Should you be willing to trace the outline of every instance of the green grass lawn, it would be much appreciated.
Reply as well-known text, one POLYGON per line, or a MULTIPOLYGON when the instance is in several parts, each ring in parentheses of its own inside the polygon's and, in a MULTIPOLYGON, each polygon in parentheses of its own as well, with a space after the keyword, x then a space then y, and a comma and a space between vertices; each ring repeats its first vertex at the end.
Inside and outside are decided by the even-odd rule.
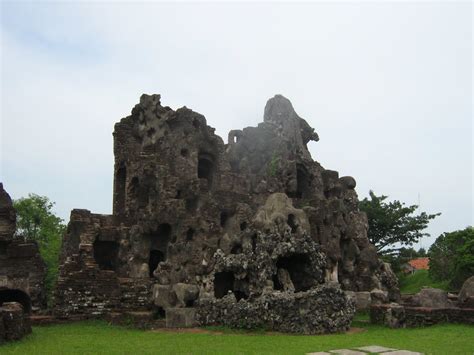
POLYGON ((418 293, 422 287, 429 287, 442 289, 444 290, 448 290, 448 282, 436 282, 432 280, 429 275, 428 270, 418 270, 413 274, 405 276, 401 276, 399 280, 400 284, 400 289, 401 293, 407 294, 418 293))
POLYGON ((35 327, 33 333, 21 341, 0 346, 0 354, 125 354, 270 354, 303 354, 311 352, 370 345, 377 345, 423 352, 427 354, 474 354, 474 326, 451 324, 439 325, 427 328, 407 329, 392 329, 371 325, 365 322, 355 321, 353 327, 364 328, 359 332, 343 334, 312 336, 277 334, 266 334, 262 332, 252 332, 224 330, 220 333, 184 333, 165 331, 158 332, 144 331, 109 325, 101 321, 89 321, 67 324, 35 327))

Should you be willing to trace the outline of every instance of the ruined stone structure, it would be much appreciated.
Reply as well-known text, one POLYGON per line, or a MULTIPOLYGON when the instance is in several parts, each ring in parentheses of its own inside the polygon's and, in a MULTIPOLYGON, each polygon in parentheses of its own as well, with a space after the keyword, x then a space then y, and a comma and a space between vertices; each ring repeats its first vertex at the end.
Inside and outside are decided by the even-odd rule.
POLYGON ((312 159, 307 147, 308 142, 320 139, 307 122, 296 114, 289 100, 279 95, 269 100, 265 108, 264 121, 257 126, 229 132, 227 145, 208 125, 204 116, 185 107, 175 111, 161 105, 159 95, 143 95, 131 114, 115 125, 114 138, 115 169, 113 203, 113 215, 98 215, 85 210, 73 210, 63 246, 55 312, 60 318, 75 315, 89 316, 125 312, 152 312, 157 318, 165 316, 168 327, 216 323, 247 327, 257 324, 269 328, 292 332, 315 333, 343 330, 349 326, 355 306, 341 290, 360 291, 382 290, 392 301, 399 297, 396 279, 388 266, 378 259, 375 248, 368 242, 366 216, 359 211, 354 179, 324 168, 312 159))
POLYGON ((441 289, 427 288, 423 288, 418 294, 412 295, 404 295, 399 303, 374 304, 370 308, 370 318, 372 323, 385 325, 394 328, 398 328, 428 326, 440 323, 457 323, 474 324, 474 275, 466 280, 462 289, 459 295, 449 293, 441 289))
POLYGON ((26 335, 31 333, 31 327, 29 317, 24 308, 20 303, 16 302, 3 302, 0 308, 0 344, 9 341, 19 340, 26 335))
POLYGON ((33 241, 25 241, 20 237, 14 238, 16 227, 16 213, 13 207, 11 198, 0 183, 0 303, 5 302, 16 301, 22 304, 28 313, 35 310, 45 308, 46 304, 46 295, 44 289, 45 265, 39 253, 38 245, 33 241))
POLYGON ((45 265, 39 253, 38 245, 34 242, 26 242, 21 238, 15 238, 16 222, 16 214, 11 199, 0 182, 0 342, 7 340, 16 340, 31 332, 28 316, 32 311, 46 307, 46 296, 44 290, 45 265))

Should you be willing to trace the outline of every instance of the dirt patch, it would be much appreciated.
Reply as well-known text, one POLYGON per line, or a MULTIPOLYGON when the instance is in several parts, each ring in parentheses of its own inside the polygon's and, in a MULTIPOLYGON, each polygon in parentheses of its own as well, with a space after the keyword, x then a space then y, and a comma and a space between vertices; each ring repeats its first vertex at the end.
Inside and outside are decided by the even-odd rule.
POLYGON ((367 331, 367 329, 354 327, 351 327, 348 332, 345 333, 348 334, 355 334, 365 332, 367 331))

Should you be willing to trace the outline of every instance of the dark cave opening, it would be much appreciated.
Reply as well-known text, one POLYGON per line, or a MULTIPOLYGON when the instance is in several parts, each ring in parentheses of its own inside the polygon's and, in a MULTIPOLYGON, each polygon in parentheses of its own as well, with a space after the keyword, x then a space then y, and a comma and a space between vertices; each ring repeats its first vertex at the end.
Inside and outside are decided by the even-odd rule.
POLYGON ((278 269, 282 268, 288 271, 290 277, 295 289, 295 292, 306 291, 312 287, 315 283, 311 273, 311 266, 309 257, 305 254, 293 254, 288 256, 282 257, 279 258, 276 265, 278 269))
POLYGON ((4 290, 0 290, 0 306, 7 302, 16 302, 20 303, 23 307, 25 313, 30 313, 31 311, 31 300, 29 296, 29 295, 22 291, 17 289, 2 289, 4 290))
POLYGON ((135 176, 135 177, 132 178, 129 184, 129 188, 128 189, 130 197, 130 199, 136 200, 138 199, 139 185, 139 178, 135 176))
POLYGON ((165 260, 165 256, 162 251, 158 250, 151 250, 150 253, 148 266, 149 264, 149 275, 151 279, 154 276, 153 273, 156 269, 158 267, 159 263, 165 260))
POLYGON ((120 214, 124 213, 125 209, 126 193, 126 174, 127 176, 125 165, 116 170, 115 187, 115 213, 120 214))
POLYGON ((214 283, 214 294, 216 298, 221 298, 227 295, 229 291, 232 291, 238 302, 241 299, 247 299, 249 295, 248 288, 248 279, 246 278, 241 280, 235 278, 234 273, 226 271, 228 272, 219 272, 215 274, 214 283))
POLYGON ((287 189, 286 194, 291 198, 303 198, 309 195, 310 179, 310 177, 306 169, 303 165, 299 164, 296 167, 296 191, 288 191, 287 189))
POLYGON ((289 214, 287 219, 287 223, 290 227, 291 229, 291 233, 295 233, 297 230, 298 225, 297 224, 295 218, 296 217, 292 214, 289 214))
POLYGON ((5 255, 7 254, 7 250, 8 248, 9 242, 5 241, 0 241, 0 255, 5 255))
POLYGON ((164 223, 159 225, 157 229, 153 232, 148 234, 147 236, 150 240, 150 243, 149 268, 150 277, 153 277, 153 273, 157 267, 160 262, 166 260, 167 254, 168 245, 171 239, 171 235, 172 229, 171 225, 167 223, 164 223))
POLYGON ((209 189, 212 185, 214 172, 215 168, 213 160, 211 156, 203 153, 199 155, 198 164, 198 178, 201 179, 206 179, 208 182, 209 189))
POLYGON ((229 215, 227 211, 222 211, 220 214, 220 226, 223 228, 225 228, 227 221, 229 217, 229 215))
POLYGON ((189 155, 189 150, 185 148, 182 148, 180 152, 181 156, 186 157, 190 156, 189 155))
POLYGON ((251 238, 252 247, 252 251, 253 250, 255 251, 257 243, 258 236, 257 234, 253 234, 251 238))
POLYGON ((214 283, 214 293, 216 298, 221 298, 228 294, 228 291, 233 291, 235 279, 234 274, 231 272, 219 272, 215 274, 214 283))
POLYGON ((164 308, 158 306, 154 308, 153 313, 153 319, 157 320, 158 319, 164 319, 166 317, 166 313, 164 308))
POLYGON ((237 244, 233 246, 230 253, 233 254, 241 254, 243 250, 241 244, 237 244))
POLYGON ((189 228, 186 233, 186 240, 188 241, 192 241, 194 237, 195 232, 193 228, 189 228))
POLYGON ((118 262, 118 258, 119 244, 114 241, 106 241, 96 240, 93 245, 93 249, 94 259, 97 264, 101 270, 110 270, 115 271, 117 267, 118 262))
POLYGON ((274 276, 273 274, 272 280, 274 285, 274 289, 277 290, 283 291, 283 286, 280 281, 278 277, 279 276, 275 274, 274 276))
POLYGON ((297 187, 296 196, 297 198, 301 198, 305 197, 308 193, 309 187, 309 183, 310 181, 309 176, 305 168, 301 165, 297 165, 297 187))

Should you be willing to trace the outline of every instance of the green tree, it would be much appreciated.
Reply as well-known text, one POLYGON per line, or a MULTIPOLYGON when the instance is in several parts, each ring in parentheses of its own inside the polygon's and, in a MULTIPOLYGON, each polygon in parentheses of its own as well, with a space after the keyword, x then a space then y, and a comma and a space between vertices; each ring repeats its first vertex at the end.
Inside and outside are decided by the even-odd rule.
POLYGON ((34 194, 30 194, 25 198, 21 198, 12 202, 17 213, 17 226, 16 237, 31 240, 37 241, 41 255, 46 264, 47 270, 45 284, 49 305, 51 301, 52 292, 55 286, 58 274, 59 260, 59 254, 61 246, 62 236, 65 230, 65 226, 61 218, 57 217, 52 210, 54 203, 50 201, 47 197, 34 194))
POLYGON ((373 191, 369 191, 370 199, 366 198, 359 203, 359 208, 367 214, 369 227, 368 234, 369 241, 377 248, 378 253, 387 255, 395 253, 404 245, 410 246, 417 242, 421 237, 430 235, 422 231, 428 226, 428 222, 441 214, 429 214, 422 212, 416 216, 415 211, 418 207, 417 205, 407 206, 403 203, 397 200, 390 202, 386 202, 387 196, 376 196, 373 191))
POLYGON ((429 272, 431 279, 439 281, 449 281, 450 288, 459 289, 467 278, 474 275, 474 227, 467 227, 465 229, 443 234, 439 236, 429 249, 430 260, 429 265, 430 267, 429 272))

